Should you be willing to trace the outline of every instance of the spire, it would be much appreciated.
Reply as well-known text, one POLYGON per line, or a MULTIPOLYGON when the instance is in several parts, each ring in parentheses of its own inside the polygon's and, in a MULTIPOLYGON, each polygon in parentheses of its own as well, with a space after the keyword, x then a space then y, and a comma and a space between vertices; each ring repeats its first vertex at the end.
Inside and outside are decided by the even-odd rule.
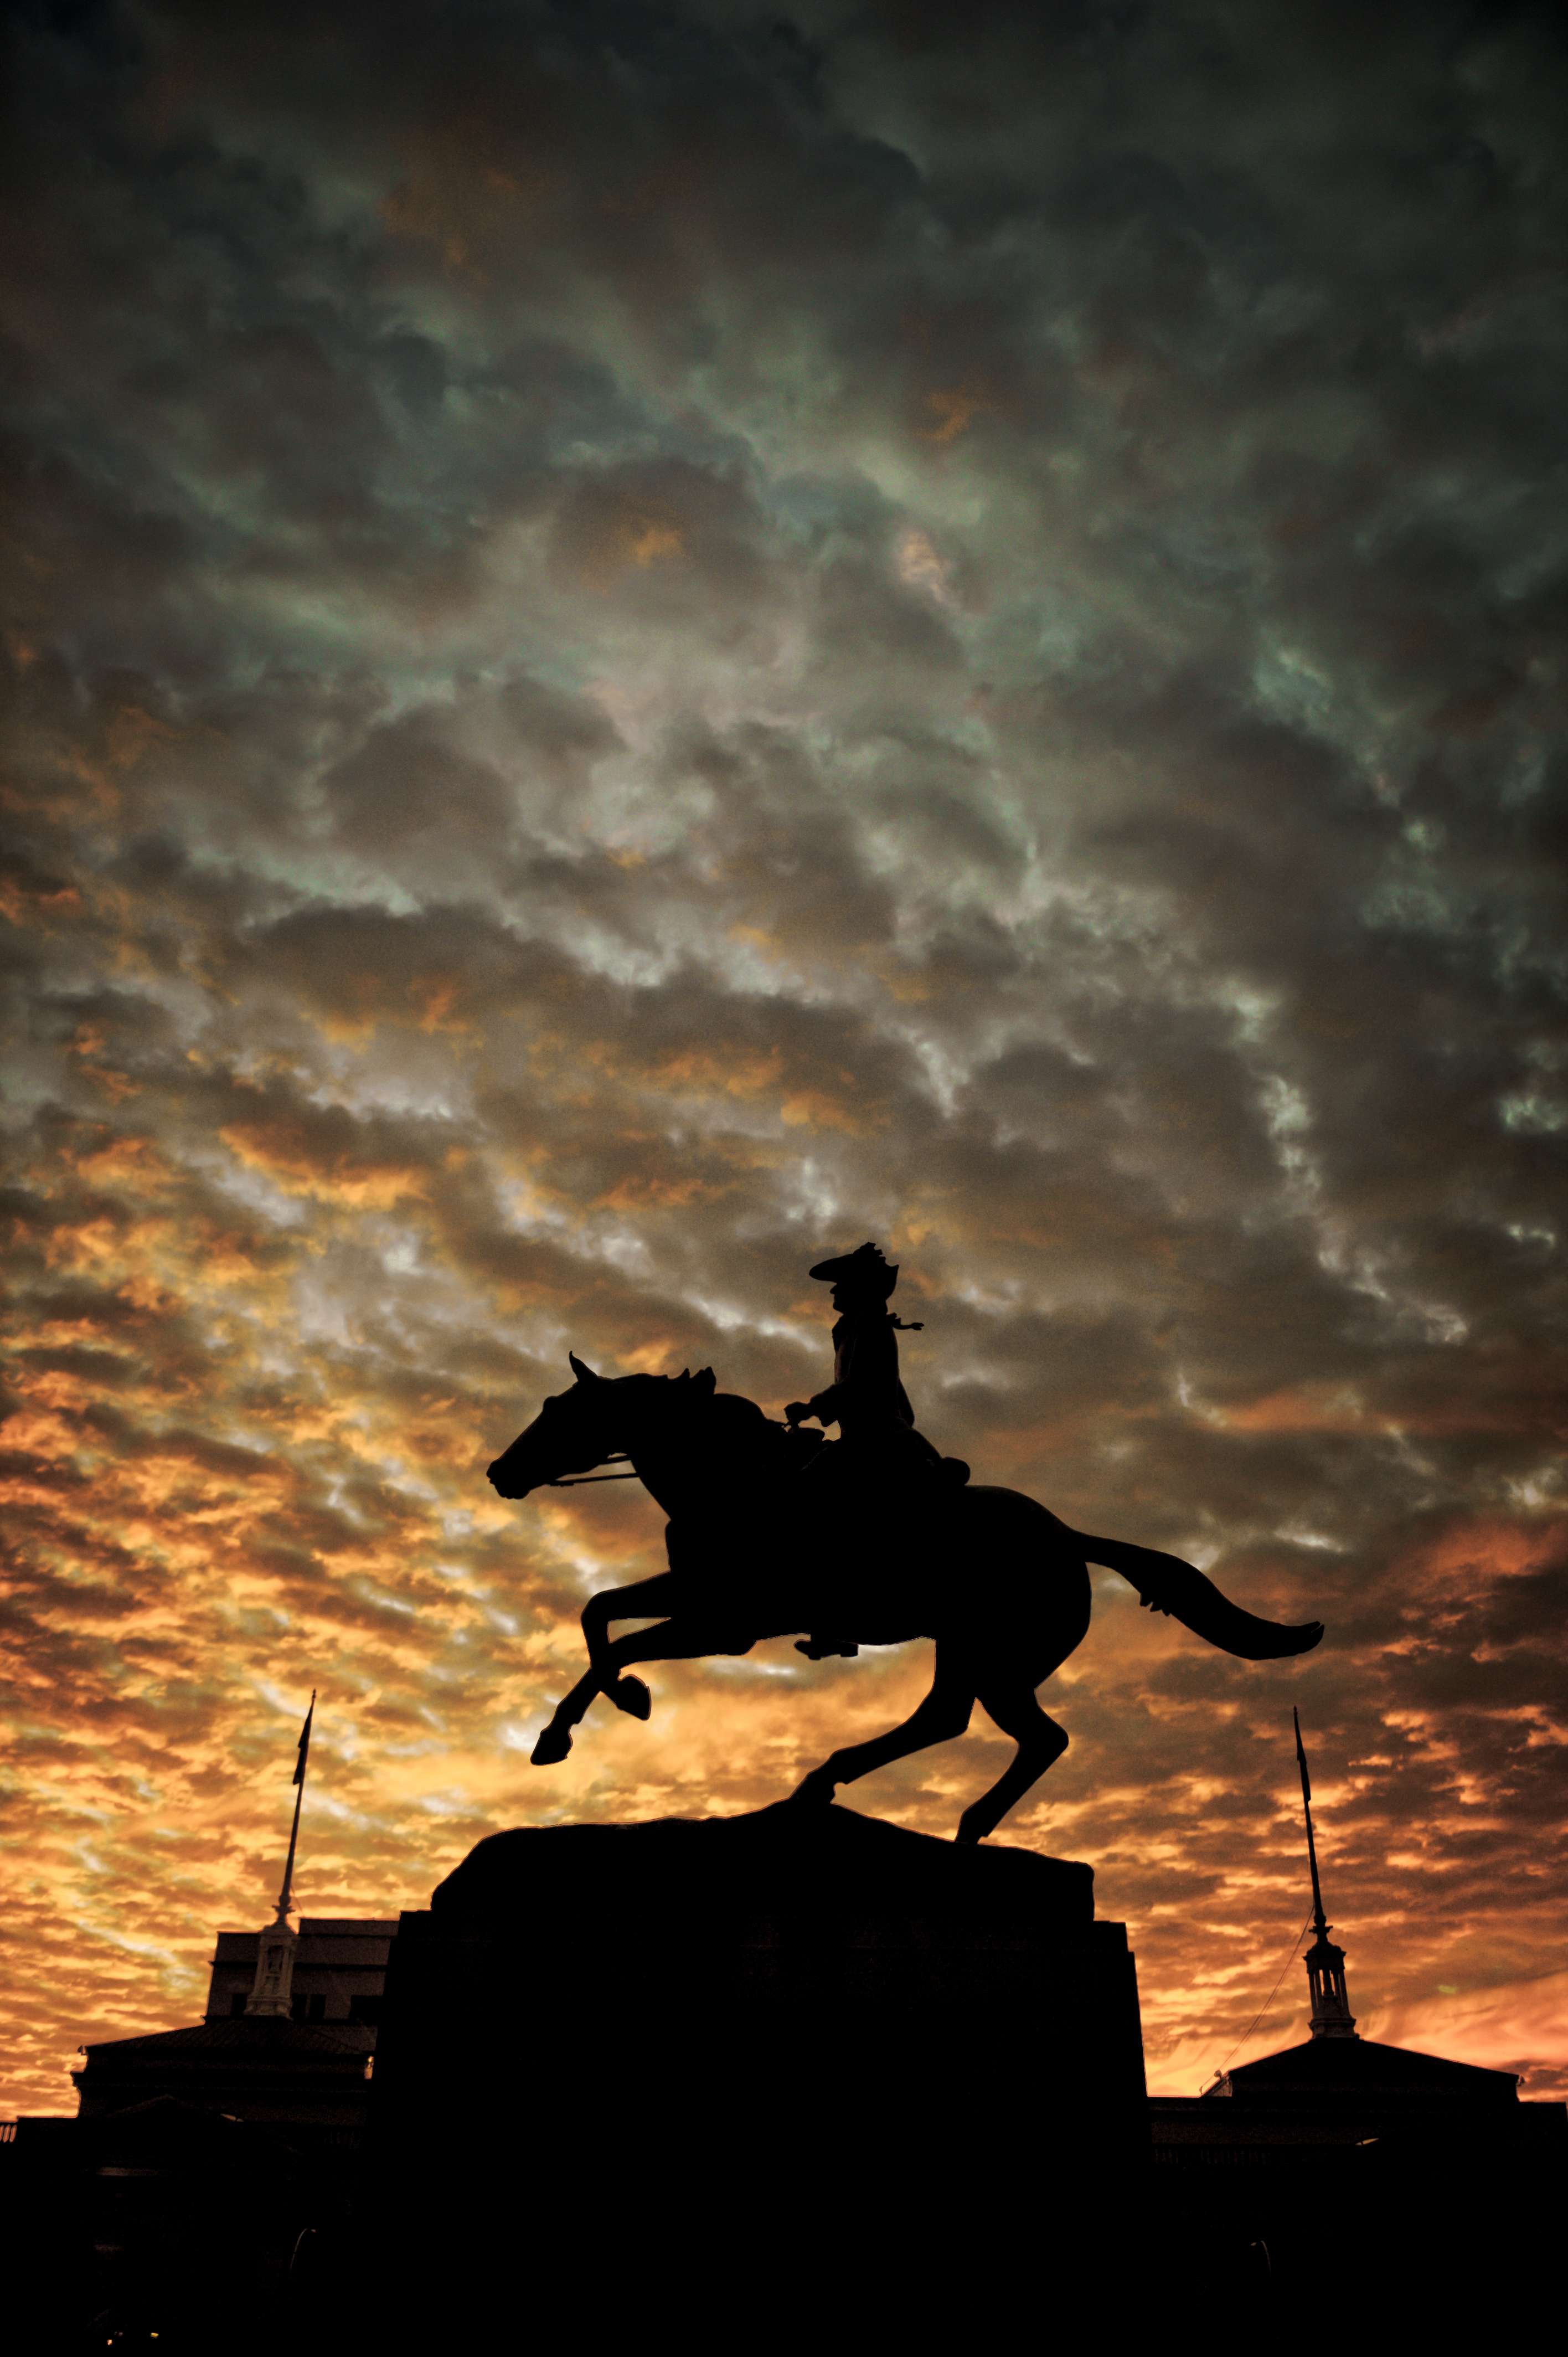
POLYGON ((1311 1999, 1310 2034, 1312 2038, 1355 2038, 1355 2020, 1349 2009, 1344 1966, 1344 1951, 1326 1937, 1332 1928, 1325 1916, 1310 1809, 1311 1794, 1310 1780, 1297 1711, 1293 1707, 1314 1902, 1313 1920, 1316 1935, 1305 1958, 1311 1999))
POLYGON ((292 2001, 292 1974, 297 1934, 288 1921, 316 1693, 314 1689, 297 1745, 297 1758, 292 1781, 297 1790, 286 1860, 274 1923, 259 1935, 256 1976, 245 2008, 247 2016, 290 2017, 292 2001))

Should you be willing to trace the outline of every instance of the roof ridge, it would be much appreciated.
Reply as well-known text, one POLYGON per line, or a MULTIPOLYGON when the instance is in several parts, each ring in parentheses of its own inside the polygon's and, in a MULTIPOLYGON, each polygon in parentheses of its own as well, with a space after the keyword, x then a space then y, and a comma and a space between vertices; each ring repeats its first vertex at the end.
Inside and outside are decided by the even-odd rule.
POLYGON ((177 2027, 166 2030, 135 2034, 125 2038, 86 2041, 81 2050, 90 2057, 100 2052, 160 2046, 229 2048, 285 2045, 360 2057, 366 2052, 362 2036, 369 2025, 344 2023, 332 2025, 299 2023, 286 2018, 242 2016, 231 2018, 177 2027), (361 2032, 360 2038, 339 2034, 352 2029, 361 2032))

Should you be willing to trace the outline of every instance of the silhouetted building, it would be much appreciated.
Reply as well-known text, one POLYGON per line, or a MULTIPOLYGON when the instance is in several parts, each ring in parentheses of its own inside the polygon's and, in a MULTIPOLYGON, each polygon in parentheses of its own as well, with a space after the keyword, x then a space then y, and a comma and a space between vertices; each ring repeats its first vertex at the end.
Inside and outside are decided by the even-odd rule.
POLYGON ((340 2031, 285 2019, 241 2018, 84 2046, 85 2066, 72 2074, 80 2094, 79 2119, 98 2119, 160 2096, 274 2129, 299 2151, 356 2148, 364 2126, 374 2029, 345 2024, 340 2031))
POLYGON ((185 2028, 83 2045, 77 2117, 19 2120, 6 2158, 6 2217, 19 2235, 20 2279, 51 2301, 60 2330, 80 2330, 93 2318, 93 2341, 157 2337, 167 2346, 250 2346, 248 2319, 285 2291, 300 2255, 342 2213, 365 2125, 371 2066, 395 1921, 289 1917, 310 1724, 306 1717, 294 1781, 300 1787, 274 1921, 264 1931, 219 1934, 203 2022, 185 2028))
POLYGON ((1328 1938, 1310 1810, 1310 1781, 1298 1723, 1296 1731, 1314 1905, 1314 1941, 1305 1958, 1311 2012, 1306 2041, 1224 2072, 1199 2096, 1149 2099, 1153 2162, 1174 2216, 1196 2242, 1253 2257, 1256 2279, 1286 2298, 1335 2291, 1409 2327, 1484 2303, 1498 2254, 1507 2246, 1525 2275, 1538 2274, 1568 2173, 1568 2108, 1560 2103, 1518 2100, 1518 2076, 1360 2038, 1348 2002, 1344 1951, 1328 1938))
POLYGON ((395 1920, 302 1919, 289 1944, 283 2010, 274 2010, 281 1976, 265 1953, 277 1931, 219 1933, 204 2022, 198 2026, 83 2045, 84 2065, 71 2074, 79 2091, 81 2118, 96 2118, 161 2095, 274 2129, 302 2150, 353 2149, 360 2141, 395 1920), (256 2011, 250 2001, 258 1984, 268 1988, 267 2011, 256 2011))
POLYGON ((1151 2097, 1151 2132, 1157 2165, 1178 2168, 1279 2169, 1357 2151, 1384 2138, 1447 2151, 1456 2165, 1473 2167, 1478 2149, 1504 2142, 1548 2154, 1555 2146, 1568 2149, 1568 2115, 1563 2104, 1519 2101, 1517 2075, 1356 2038, 1354 2041, 1306 2042, 1230 2071, 1198 2098, 1151 2097))
POLYGON ((285 1867, 273 1923, 263 1932, 219 1933, 204 2021, 198 2026, 83 2045, 84 2066, 74 2073, 81 2119, 97 2118, 164 2097, 278 2131, 298 2150, 353 2149, 360 2139, 394 1921, 301 1918, 297 1931, 288 1921, 315 1695, 299 1740, 294 1781, 297 1790, 285 1867))
POLYGON ((1343 1949, 1328 1939, 1311 1813, 1310 1778, 1297 1717, 1295 1729, 1313 1901, 1314 1942, 1304 1958, 1310 2004, 1309 2039, 1300 2045, 1225 2072, 1197 2098, 1151 2098, 1151 2131, 1157 2162, 1168 2167, 1278 2167, 1332 2147, 1356 2151, 1385 2137, 1443 2146, 1455 2153, 1509 2139, 1525 2139, 1543 2152, 1568 2135, 1568 2112, 1562 2104, 1519 2103, 1517 2076, 1359 2038, 1350 2009, 1343 1949))

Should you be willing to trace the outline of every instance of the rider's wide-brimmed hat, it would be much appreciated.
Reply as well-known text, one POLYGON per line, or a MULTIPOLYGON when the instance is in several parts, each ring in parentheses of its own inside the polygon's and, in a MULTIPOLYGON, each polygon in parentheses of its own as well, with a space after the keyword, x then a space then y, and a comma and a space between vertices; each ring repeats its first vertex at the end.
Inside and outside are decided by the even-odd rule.
POLYGON ((810 1269, 811 1278, 832 1284, 863 1285, 885 1300, 891 1296, 897 1280, 898 1265, 887 1264, 880 1249, 869 1241, 853 1252, 823 1260, 810 1269))

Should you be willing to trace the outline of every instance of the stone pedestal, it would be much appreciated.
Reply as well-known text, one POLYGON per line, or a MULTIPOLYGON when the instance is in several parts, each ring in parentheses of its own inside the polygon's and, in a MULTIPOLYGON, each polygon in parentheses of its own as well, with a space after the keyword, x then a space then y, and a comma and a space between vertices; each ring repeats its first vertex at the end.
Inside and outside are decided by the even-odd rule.
POLYGON ((706 2300, 760 2299, 808 2318, 830 2285, 838 2302, 947 2298, 978 2250, 1026 2266, 1075 2265, 1102 2208, 1122 2205, 1149 2146, 1135 1975, 1122 1925, 1094 1922, 1091 1869, 1001 1846, 964 1849, 852 1813, 786 1805, 742 1818, 517 1830, 486 1840, 435 1893, 429 1911, 403 1915, 390 1967, 372 2087, 365 2212, 377 2238, 377 2273, 439 2303, 494 2301, 519 2267, 558 2297, 592 2285, 596 2298, 674 2267, 696 2269, 706 2300))

